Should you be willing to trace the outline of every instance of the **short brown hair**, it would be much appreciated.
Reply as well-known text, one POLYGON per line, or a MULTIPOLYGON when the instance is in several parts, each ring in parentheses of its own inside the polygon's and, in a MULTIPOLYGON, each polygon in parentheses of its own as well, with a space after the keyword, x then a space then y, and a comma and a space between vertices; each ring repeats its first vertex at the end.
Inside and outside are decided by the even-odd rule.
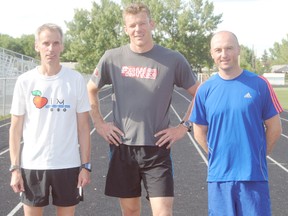
POLYGON ((132 3, 127 6, 123 11, 123 20, 125 20, 125 16, 129 14, 135 15, 141 12, 145 12, 150 20, 151 20, 151 14, 149 8, 145 4, 138 2, 140 3, 132 3))

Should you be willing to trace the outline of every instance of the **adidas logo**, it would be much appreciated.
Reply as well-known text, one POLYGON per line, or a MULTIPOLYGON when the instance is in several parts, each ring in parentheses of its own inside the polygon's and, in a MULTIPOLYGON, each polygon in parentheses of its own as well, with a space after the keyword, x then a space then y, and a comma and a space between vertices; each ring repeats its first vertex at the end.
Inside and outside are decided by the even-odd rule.
POLYGON ((243 98, 252 98, 252 97, 249 92, 243 96, 245 97, 243 98))

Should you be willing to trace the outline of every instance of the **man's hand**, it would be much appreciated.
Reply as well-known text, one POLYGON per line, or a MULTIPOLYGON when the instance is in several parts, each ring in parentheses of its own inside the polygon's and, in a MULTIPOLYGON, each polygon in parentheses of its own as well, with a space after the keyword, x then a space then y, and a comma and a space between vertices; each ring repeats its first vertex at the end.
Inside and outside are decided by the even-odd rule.
POLYGON ((78 183, 77 187, 80 188, 78 187, 83 187, 90 183, 91 179, 90 176, 90 172, 87 170, 83 168, 82 168, 79 174, 78 179, 78 183))
POLYGON ((19 170, 14 170, 12 173, 10 185, 15 193, 19 193, 24 191, 24 187, 23 180, 21 173, 21 171, 19 170))
POLYGON ((179 140, 180 139, 184 137, 187 132, 187 128, 182 125, 178 125, 178 126, 165 129, 161 131, 160 131, 153 136, 158 137, 160 136, 159 140, 156 143, 156 145, 160 147, 168 143, 170 143, 167 145, 167 149, 171 148, 172 144, 179 140))
POLYGON ((117 146, 122 143, 121 135, 122 136, 124 136, 124 133, 117 127, 111 122, 106 122, 104 121, 100 124, 94 126, 96 126, 95 128, 100 136, 102 136, 108 143, 113 144, 117 146))

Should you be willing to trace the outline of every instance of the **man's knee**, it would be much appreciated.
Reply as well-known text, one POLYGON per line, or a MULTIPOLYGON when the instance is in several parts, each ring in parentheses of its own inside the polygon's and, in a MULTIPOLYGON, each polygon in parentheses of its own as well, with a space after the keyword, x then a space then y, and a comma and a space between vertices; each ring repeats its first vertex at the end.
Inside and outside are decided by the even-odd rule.
POLYGON ((141 202, 140 197, 135 197, 137 198, 120 198, 119 200, 122 213, 122 216, 140 216, 141 208, 141 202))
POLYGON ((172 216, 173 214, 173 202, 174 198, 172 197, 150 197, 150 201, 152 209, 153 215, 154 216, 172 216))

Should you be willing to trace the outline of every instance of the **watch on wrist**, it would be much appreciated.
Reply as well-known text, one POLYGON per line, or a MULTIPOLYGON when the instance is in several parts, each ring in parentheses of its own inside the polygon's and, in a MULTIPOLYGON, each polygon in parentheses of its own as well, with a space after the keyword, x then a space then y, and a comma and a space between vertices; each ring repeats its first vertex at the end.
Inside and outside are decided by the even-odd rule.
POLYGON ((81 170, 83 168, 90 172, 92 171, 92 168, 91 163, 87 162, 89 163, 85 163, 81 165, 81 170))
POLYGON ((183 120, 179 123, 182 125, 187 128, 187 132, 191 132, 192 128, 192 122, 188 121, 185 121, 183 120))
POLYGON ((10 172, 12 172, 16 170, 20 170, 21 167, 18 165, 11 165, 9 169, 10 172))

